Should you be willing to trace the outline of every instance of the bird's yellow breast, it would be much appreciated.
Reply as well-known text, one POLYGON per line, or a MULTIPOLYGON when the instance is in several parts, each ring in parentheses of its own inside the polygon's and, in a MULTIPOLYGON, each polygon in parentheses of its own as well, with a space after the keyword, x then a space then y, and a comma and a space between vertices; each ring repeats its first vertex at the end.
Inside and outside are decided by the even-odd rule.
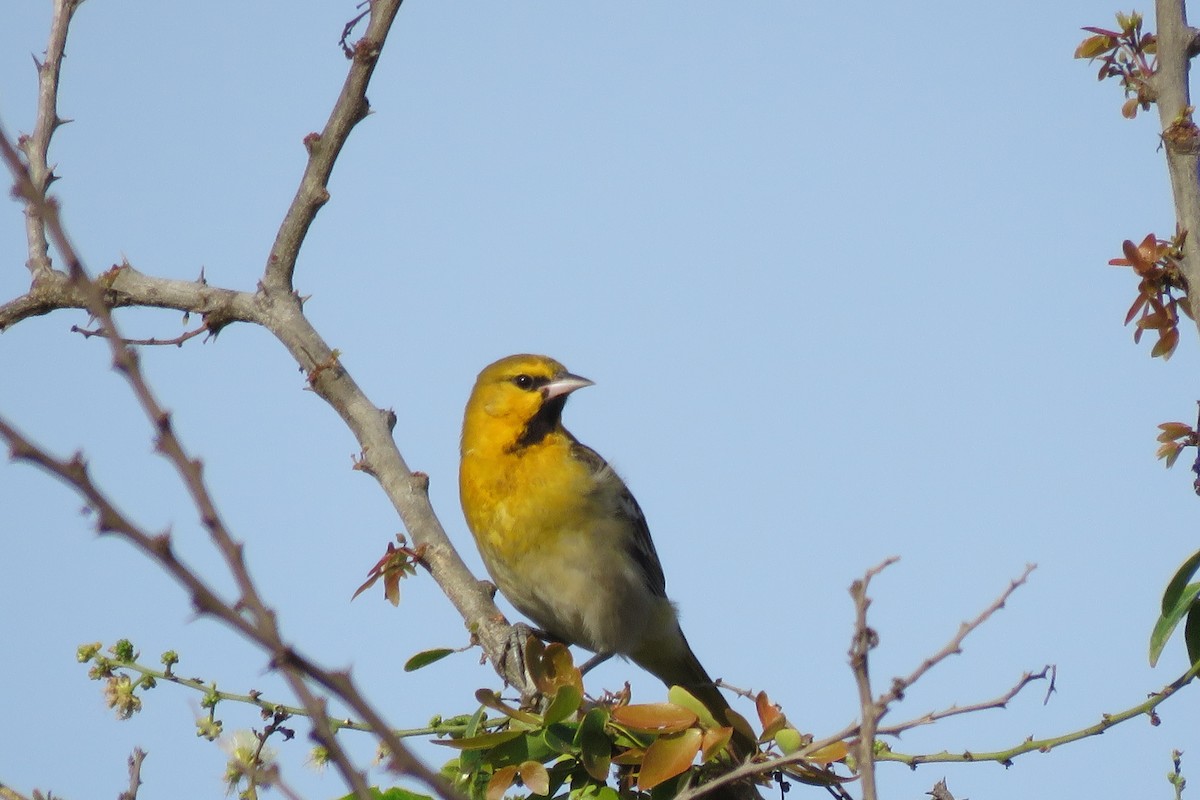
POLYGON ((467 522, 486 561, 498 560, 505 562, 527 557, 536 550, 551 551, 561 546, 563 537, 587 537, 590 532, 577 530, 581 521, 596 518, 592 512, 595 502, 595 476, 587 465, 568 456, 572 442, 563 434, 551 434, 540 441, 514 452, 501 449, 464 449, 460 473, 460 493, 467 522))

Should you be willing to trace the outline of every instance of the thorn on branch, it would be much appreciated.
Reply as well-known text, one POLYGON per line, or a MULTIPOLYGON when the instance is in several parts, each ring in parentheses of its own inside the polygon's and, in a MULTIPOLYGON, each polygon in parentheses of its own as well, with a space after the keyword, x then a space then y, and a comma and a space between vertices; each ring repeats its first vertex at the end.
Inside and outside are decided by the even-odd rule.
POLYGON ((334 349, 325 361, 317 365, 307 373, 307 380, 310 386, 314 386, 323 373, 328 370, 336 370, 340 371, 340 350, 334 349))
POLYGON ((935 800, 956 800, 947 787, 945 777, 935 784, 931 791, 925 793, 930 796, 935 800))

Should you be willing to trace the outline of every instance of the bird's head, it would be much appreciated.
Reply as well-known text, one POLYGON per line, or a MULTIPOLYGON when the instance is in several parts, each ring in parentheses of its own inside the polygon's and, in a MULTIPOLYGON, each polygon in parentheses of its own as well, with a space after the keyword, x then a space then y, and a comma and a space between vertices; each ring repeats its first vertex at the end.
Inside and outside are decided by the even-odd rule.
POLYGON ((510 449, 532 444, 559 427, 562 410, 568 395, 575 390, 591 385, 592 381, 571 373, 560 363, 546 356, 522 354, 507 357, 493 363, 480 372, 467 405, 464 422, 463 450, 489 442, 510 449))

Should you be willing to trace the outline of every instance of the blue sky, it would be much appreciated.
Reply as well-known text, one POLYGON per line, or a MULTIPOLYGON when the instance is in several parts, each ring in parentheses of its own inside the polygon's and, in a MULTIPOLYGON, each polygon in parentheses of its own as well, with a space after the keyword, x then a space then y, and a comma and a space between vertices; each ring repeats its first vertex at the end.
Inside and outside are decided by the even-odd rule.
MULTIPOLYGON (((1119 90, 1070 57, 1085 25, 1110 24, 1115 7, 1093 2, 933 3, 870 9, 835 3, 675 4, 406 2, 368 94, 375 112, 353 133, 300 259, 297 281, 313 320, 375 403, 397 411, 396 438, 411 467, 430 473, 433 504, 470 563, 483 575, 458 509, 455 481, 460 413, 477 370, 509 352, 546 352, 597 383, 568 404, 566 424, 620 469, 646 511, 688 639, 713 674, 770 693, 801 729, 829 733, 857 715, 846 655, 853 613, 846 587, 887 555, 903 557, 874 584, 875 674, 881 688, 937 649, 1031 561, 1040 567, 1001 613, 909 694, 895 719, 1001 695, 1026 670, 1058 664, 1057 693, 1046 707, 1038 685, 1001 710, 914 732, 893 746, 906 752, 999 748, 1076 729, 1136 703, 1186 668, 1179 645, 1150 670, 1145 647, 1163 585, 1196 544, 1190 473, 1154 461, 1156 424, 1194 415, 1197 338, 1189 332, 1169 365, 1151 359, 1120 324, 1136 288, 1128 272, 1106 266, 1124 239, 1171 232, 1174 220, 1153 117, 1122 120, 1119 90)), ((52 145, 67 225, 92 271, 125 259, 144 272, 251 290, 304 164, 303 135, 321 127, 346 72, 336 41, 352 5, 277 2, 144 5, 112 0, 82 6, 70 41, 61 97, 64 126, 52 145)), ((409 676, 399 668, 414 651, 467 641, 456 615, 430 578, 408 582, 398 611, 376 596, 347 600, 400 525, 380 490, 350 466, 356 443, 265 331, 232 326, 215 341, 145 352, 146 369, 207 476, 291 640, 327 665, 348 666, 396 726, 470 710, 474 690, 497 682, 472 652, 409 676)), ((78 643, 130 637, 150 661, 168 647, 181 652, 179 672, 284 697, 260 655, 210 621, 193 619, 182 591, 122 542, 94 536, 75 496, 25 465, 0 464, 0 641, 6 642, 0 716, 9 721, 0 782, 75 798, 120 792, 130 749, 146 747, 145 793, 181 797, 218 796, 224 753, 191 734, 199 698, 166 686, 133 721, 117 723, 73 656, 78 643)), ((212 573, 218 562, 102 345, 69 332, 85 315, 60 311, 0 335, 0 413, 59 454, 82 449, 101 483, 147 528, 171 529, 189 562, 212 573)), ((1195 688, 1162 706, 1160 727, 1142 721, 1013 766, 881 767, 885 796, 917 798, 944 775, 957 797, 1169 797, 1170 750, 1198 753, 1195 688)), ((0 118, 10 133, 31 128, 36 86, 30 55, 45 48, 49 4, 14 3, 0 29, 0 118)), ((0 216, 0 298, 27 288, 22 210, 11 201, 0 216)), ((286 777, 309 798, 339 796, 339 779, 307 770, 301 742, 282 747, 286 777)), ((614 661, 588 679, 592 690, 632 681, 636 700, 660 699, 662 688, 634 667, 614 661)), ((122 312, 128 333, 169 337, 183 331, 177 313, 122 312)), ((253 714, 222 708, 227 730, 259 724, 253 714)))

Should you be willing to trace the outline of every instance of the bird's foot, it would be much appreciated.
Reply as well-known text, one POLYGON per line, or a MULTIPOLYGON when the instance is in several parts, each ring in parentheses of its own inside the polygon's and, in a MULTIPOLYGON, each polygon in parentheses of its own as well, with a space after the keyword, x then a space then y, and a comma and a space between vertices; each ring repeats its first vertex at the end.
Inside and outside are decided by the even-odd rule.
POLYGON ((540 632, 523 623, 518 622, 510 626, 501 659, 504 674, 508 682, 522 691, 522 705, 526 705, 536 697, 537 691, 527 663, 527 649, 531 638, 540 638, 540 632))

